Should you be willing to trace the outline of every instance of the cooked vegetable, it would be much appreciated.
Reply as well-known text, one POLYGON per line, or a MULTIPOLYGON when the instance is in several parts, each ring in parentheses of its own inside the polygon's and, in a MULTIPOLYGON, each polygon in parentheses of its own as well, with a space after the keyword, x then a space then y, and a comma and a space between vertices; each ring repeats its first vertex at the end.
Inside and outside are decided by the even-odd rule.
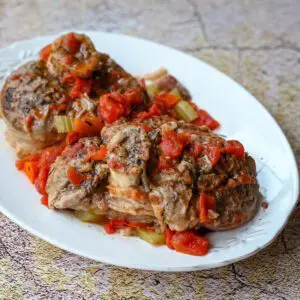
POLYGON ((65 36, 64 45, 65 49, 69 51, 70 53, 74 54, 79 51, 81 43, 81 41, 77 40, 75 34, 73 33, 69 33, 69 34, 65 36))
POLYGON ((41 154, 39 153, 35 153, 37 154, 32 154, 27 156, 22 159, 16 161, 15 165, 18 170, 21 171, 25 168, 24 167, 25 162, 32 161, 39 161, 39 160, 41 156, 41 154))
POLYGON ((90 155, 89 158, 92 160, 97 161, 101 161, 105 159, 107 154, 107 148, 103 145, 101 145, 99 149, 100 150, 98 150, 90 155))
POLYGON ((69 96, 73 99, 75 99, 81 97, 85 94, 89 94, 91 90, 92 86, 92 81, 89 79, 85 79, 77 77, 75 80, 74 84, 71 89, 69 93, 69 96))
POLYGON ((172 239, 175 233, 175 232, 171 230, 168 227, 165 231, 165 241, 166 245, 169 249, 174 250, 174 247, 172 243, 172 239))
POLYGON ((25 162, 24 165, 23 170, 30 181, 34 184, 35 181, 39 173, 39 171, 38 162, 36 161, 27 161, 29 162, 25 162))
POLYGON ((74 213, 75 217, 79 219, 79 220, 83 222, 98 223, 104 220, 102 215, 98 215, 93 212, 87 211, 75 211, 74 213))
POLYGON ((199 109, 198 108, 197 114, 197 118, 192 122, 195 124, 200 125, 204 125, 208 126, 211 130, 213 130, 219 127, 220 124, 209 115, 205 110, 199 109))
POLYGON ((74 131, 82 135, 83 136, 88 136, 99 135, 102 128, 102 123, 100 118, 99 117, 89 116, 85 116, 84 118, 80 119, 75 119, 74 124, 74 131))
POLYGON ((225 142, 225 152, 234 155, 239 158, 243 158, 245 157, 245 153, 244 146, 239 142, 234 140, 230 140, 225 142))
POLYGON ((219 147, 215 146, 207 146, 209 147, 205 147, 203 151, 203 154, 207 155, 207 156, 213 165, 217 164, 218 162, 221 157, 221 149, 219 147))
POLYGON ((169 92, 171 94, 175 96, 176 96, 182 100, 181 94, 178 88, 177 87, 175 88, 169 92))
POLYGON ((167 109, 171 109, 175 107, 178 102, 181 101, 181 98, 177 96, 170 93, 165 93, 161 94, 156 97, 156 101, 158 101, 162 102, 167 109))
POLYGON ((127 88, 123 95, 127 104, 132 105, 138 105, 142 103, 143 99, 143 97, 140 89, 138 88, 127 88))
POLYGON ((72 145, 76 143, 80 138, 81 137, 80 133, 73 131, 69 131, 71 132, 68 132, 66 139, 66 144, 68 145, 72 145))
POLYGON ((194 121, 197 117, 197 113, 193 107, 187 101, 181 100, 181 101, 177 103, 174 109, 175 114, 181 119, 182 119, 187 122, 191 122, 194 121))
POLYGON ((81 182, 85 179, 85 176, 78 172, 75 167, 69 166, 68 169, 67 173, 68 179, 73 185, 78 186, 82 183, 81 182))
POLYGON ((153 245, 164 245, 165 243, 165 238, 163 234, 150 231, 142 229, 137 229, 137 236, 147 242, 153 245))
POLYGON ((51 165, 62 152, 64 150, 65 146, 63 143, 62 145, 56 146, 51 147, 44 149, 39 160, 39 172, 38 176, 35 181, 35 186, 37 190, 40 194, 45 195, 46 193, 46 186, 47 180, 51 165))
POLYGON ((200 193, 199 202, 199 212, 200 210, 199 216, 200 222, 203 223, 207 222, 209 220, 208 215, 208 210, 216 211, 216 202, 215 198, 209 196, 203 192, 200 193))
POLYGON ((48 195, 46 194, 47 195, 43 195, 41 199, 41 204, 46 206, 47 208, 48 206, 48 195))
POLYGON ((157 84, 153 83, 154 84, 150 84, 146 86, 146 89, 149 96, 155 97, 159 92, 159 90, 157 84))
POLYGON ((73 118, 72 118, 65 116, 54 116, 54 124, 59 134, 60 133, 65 133, 69 132, 73 130, 73 125, 74 121, 73 118))
POLYGON ((175 251, 191 255, 200 256, 204 255, 208 252, 209 246, 208 240, 204 237, 202 237, 191 231, 185 231, 183 232, 175 232, 171 239, 171 243, 175 250, 175 251))
POLYGON ((101 97, 100 100, 98 107, 98 112, 99 114, 106 122, 111 123, 128 114, 128 112, 125 101, 124 96, 118 93, 110 93, 112 94, 107 94, 101 97))
POLYGON ((169 130, 164 133, 162 137, 162 141, 160 145, 160 148, 163 154, 163 155, 168 156, 172 158, 176 158, 180 156, 182 154, 184 147, 188 141, 188 137, 187 136, 183 134, 179 134, 172 130, 169 130))
POLYGON ((137 118, 140 120, 145 120, 150 118, 154 116, 160 116, 164 111, 165 110, 164 105, 158 102, 155 102, 149 109, 148 111, 144 111, 137 114, 137 118))
POLYGON ((50 55, 52 51, 52 45, 50 44, 48 45, 43 48, 42 49, 39 54, 41 60, 47 61, 47 60, 50 55))
POLYGON ((129 228, 142 229, 147 229, 151 230, 153 228, 148 224, 138 222, 130 221, 129 221, 122 219, 112 218, 114 219, 109 220, 109 222, 104 225, 104 227, 105 231, 109 234, 112 234, 117 232, 117 230, 129 228))

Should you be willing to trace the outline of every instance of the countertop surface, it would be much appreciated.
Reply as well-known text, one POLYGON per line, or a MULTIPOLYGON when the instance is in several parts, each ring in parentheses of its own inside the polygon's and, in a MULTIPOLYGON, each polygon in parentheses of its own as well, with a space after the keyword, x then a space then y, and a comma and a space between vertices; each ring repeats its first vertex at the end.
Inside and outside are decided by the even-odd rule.
MULTIPOLYGON (((227 74, 246 88, 267 108, 280 124, 288 138, 296 154, 299 167, 300 158, 300 0, 255 0, 251 1, 217 0, 210 1, 198 0, 146 1, 140 0, 108 1, 97 0, 68 1, 0 0, 0 47, 4 47, 18 40, 54 33, 73 28, 114 32, 146 38, 178 49, 202 59, 227 74)), ((296 209, 287 226, 278 238, 266 249, 246 260, 216 270, 187 273, 162 273, 131 270, 106 265, 71 254, 55 247, 29 234, 0 213, 0 299, 193 299, 300 299, 300 210, 296 209)))

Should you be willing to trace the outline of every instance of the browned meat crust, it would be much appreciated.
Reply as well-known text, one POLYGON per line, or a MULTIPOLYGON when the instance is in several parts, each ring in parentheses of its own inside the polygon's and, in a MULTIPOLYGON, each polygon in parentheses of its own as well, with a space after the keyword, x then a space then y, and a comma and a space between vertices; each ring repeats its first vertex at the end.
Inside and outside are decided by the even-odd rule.
POLYGON ((33 149, 48 146, 62 140, 64 136, 59 134, 53 130, 53 118, 54 114, 50 112, 50 105, 61 100, 64 96, 64 91, 56 80, 50 77, 44 63, 40 61, 36 62, 33 61, 26 64, 12 73, 5 83, 1 93, 1 103, 0 107, 3 118, 8 127, 8 132, 9 140, 13 145, 22 149, 32 145, 33 149), (36 118, 30 127, 28 124, 28 116, 36 118))
MULTIPOLYGON (((54 190, 56 194, 56 198, 62 195, 57 186, 53 187, 53 178, 59 178, 58 173, 67 168, 60 164, 70 164, 70 161, 60 158, 55 162, 48 184, 48 189, 51 206, 60 209, 69 208, 83 210, 98 210, 98 213, 109 215, 118 214, 120 218, 138 217, 141 222, 155 221, 162 231, 167 227, 177 231, 196 229, 202 226, 212 230, 228 230, 239 226, 250 220, 254 215, 260 199, 259 188, 256 179, 255 161, 247 154, 244 160, 223 152, 219 162, 213 166, 205 154, 200 155, 197 159, 190 157, 187 148, 172 170, 164 170, 158 171, 156 168, 158 156, 160 152, 159 146, 162 133, 170 128, 180 133, 186 132, 195 140, 205 143, 224 144, 224 139, 212 133, 205 127, 199 127, 165 117, 157 117, 144 122, 153 126, 151 132, 146 132, 142 123, 132 123, 122 120, 112 125, 104 127, 101 134, 104 143, 108 150, 106 161, 101 163, 107 168, 106 178, 100 190, 95 185, 89 193, 81 194, 86 185, 81 186, 76 188, 69 183, 64 170, 63 179, 57 179, 61 182, 68 182, 71 203, 52 204, 54 190), (199 221, 199 205, 198 200, 200 192, 215 197, 217 206, 215 211, 209 213, 209 220, 203 224, 199 221), (83 198, 78 198, 77 193, 83 198)), ((80 149, 76 157, 80 160, 83 155, 80 149)))

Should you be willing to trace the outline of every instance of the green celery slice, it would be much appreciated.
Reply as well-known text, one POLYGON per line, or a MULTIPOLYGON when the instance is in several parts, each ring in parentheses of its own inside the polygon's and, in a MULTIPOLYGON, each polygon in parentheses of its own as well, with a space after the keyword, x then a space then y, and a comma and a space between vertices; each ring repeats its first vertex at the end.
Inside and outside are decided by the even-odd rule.
POLYGON ((174 109, 175 114, 181 119, 182 119, 187 122, 191 122, 197 118, 197 113, 193 107, 191 106, 189 102, 182 100, 181 101, 177 103, 174 109))
POLYGON ((75 211, 74 213, 75 217, 79 219, 80 221, 85 222, 97 223, 102 221, 103 220, 103 216, 102 215, 98 215, 92 212, 86 211, 75 211))
POLYGON ((54 119, 54 125, 56 128, 58 133, 66 133, 70 131, 72 131, 73 127, 73 118, 72 118, 65 116, 55 116, 54 119))
POLYGON ((178 97, 182 100, 182 97, 180 92, 178 88, 177 87, 175 88, 169 92, 171 94, 178 97))
POLYGON ((149 231, 142 229, 137 229, 137 236, 147 242, 153 245, 164 245, 165 243, 165 239, 163 234, 150 231, 149 231))
POLYGON ((157 84, 153 83, 154 84, 150 84, 146 86, 147 94, 148 92, 149 96, 153 96, 152 97, 156 96, 159 92, 159 90, 157 84))

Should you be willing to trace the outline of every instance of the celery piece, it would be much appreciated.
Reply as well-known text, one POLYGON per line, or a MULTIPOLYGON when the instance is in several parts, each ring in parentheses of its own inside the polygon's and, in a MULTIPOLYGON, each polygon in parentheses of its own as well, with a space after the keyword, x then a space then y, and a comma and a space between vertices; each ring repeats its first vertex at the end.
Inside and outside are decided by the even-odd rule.
POLYGON ((154 232, 153 231, 149 231, 142 229, 137 229, 137 236, 147 242, 153 245, 164 245, 165 243, 165 239, 163 234, 154 232))
POLYGON ((66 133, 72 130, 73 128, 73 118, 72 118, 65 116, 55 116, 54 119, 54 124, 56 128, 58 133, 66 133))
POLYGON ((153 83, 154 84, 150 84, 146 86, 147 94, 148 92, 149 96, 153 96, 152 97, 156 96, 159 92, 159 90, 157 84, 153 83))
POLYGON ((102 215, 98 215, 92 212, 86 211, 75 211, 74 213, 75 217, 79 219, 80 221, 85 222, 97 223, 102 221, 103 217, 102 215))
POLYGON ((197 118, 197 113, 193 107, 191 106, 189 102, 182 100, 181 101, 177 103, 174 109, 174 111, 179 118, 182 119, 187 122, 191 122, 197 118))
POLYGON ((182 97, 180 92, 178 88, 177 87, 175 88, 169 92, 171 94, 178 97, 182 100, 182 97))

